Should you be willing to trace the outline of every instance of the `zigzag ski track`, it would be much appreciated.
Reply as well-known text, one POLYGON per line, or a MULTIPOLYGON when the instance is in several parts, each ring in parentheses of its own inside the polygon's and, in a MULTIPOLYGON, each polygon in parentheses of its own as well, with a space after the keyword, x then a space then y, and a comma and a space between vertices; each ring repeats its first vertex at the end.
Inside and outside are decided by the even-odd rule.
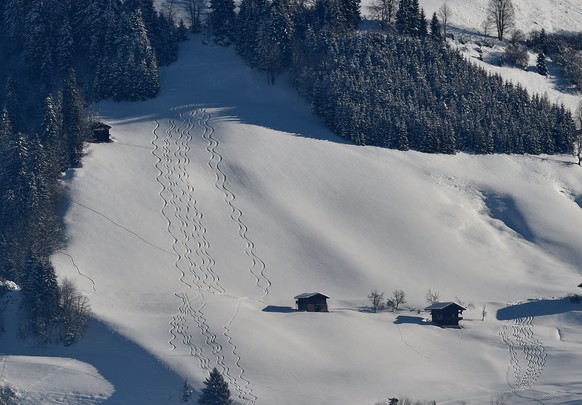
POLYGON ((545 366, 547 354, 545 347, 535 336, 533 332, 533 316, 518 318, 512 321, 505 322, 501 327, 498 333, 504 343, 507 345, 510 356, 506 374, 506 380, 514 395, 535 402, 544 403, 537 399, 525 397, 521 392, 531 389, 535 385, 541 374, 545 366))
POLYGON ((227 184, 228 179, 225 172, 222 168, 223 157, 219 150, 220 142, 214 137, 215 129, 211 124, 211 117, 209 113, 203 109, 198 124, 203 130, 203 137, 207 143, 206 149, 210 156, 208 163, 215 175, 215 187, 223 193, 225 203, 229 206, 231 211, 230 216, 231 220, 237 224, 239 230, 238 234, 245 244, 245 253, 249 258, 251 263, 248 271, 252 274, 255 279, 256 286, 261 290, 261 294, 254 298, 259 299, 263 298, 269 294, 269 289, 272 284, 266 275, 266 264, 256 253, 256 245, 251 239, 248 233, 249 229, 243 220, 243 213, 239 207, 235 203, 236 197, 227 184))
POLYGON ((166 220, 166 230, 171 238, 171 249, 175 257, 173 267, 177 271, 178 279, 184 288, 174 294, 179 301, 176 314, 171 317, 169 333, 170 337, 168 343, 171 351, 177 350, 179 345, 186 348, 189 354, 199 360, 200 367, 206 371, 211 371, 212 357, 236 392, 239 399, 246 404, 254 404, 258 398, 252 394, 249 380, 244 377, 245 371, 241 364, 241 358, 237 353, 237 347, 229 333, 229 327, 238 313, 238 305, 234 316, 224 328, 222 335, 230 349, 228 353, 232 354, 234 366, 230 366, 225 358, 226 350, 218 340, 218 335, 212 331, 204 311, 207 301, 206 294, 226 296, 226 292, 213 268, 215 262, 210 253, 210 244, 205 235, 207 230, 202 222, 203 216, 198 207, 194 189, 188 170, 191 161, 189 156, 194 126, 194 118, 200 115, 199 122, 204 119, 205 114, 199 110, 179 113, 178 117, 168 119, 168 124, 162 139, 159 133, 160 123, 155 120, 155 127, 152 131, 152 154, 155 159, 154 165, 157 171, 156 180, 160 187, 159 196, 162 201, 161 213, 166 220), (199 331, 203 338, 204 347, 197 346, 190 325, 199 331), (196 310, 193 303, 202 303, 196 310), (204 353, 210 351, 209 356, 204 353))

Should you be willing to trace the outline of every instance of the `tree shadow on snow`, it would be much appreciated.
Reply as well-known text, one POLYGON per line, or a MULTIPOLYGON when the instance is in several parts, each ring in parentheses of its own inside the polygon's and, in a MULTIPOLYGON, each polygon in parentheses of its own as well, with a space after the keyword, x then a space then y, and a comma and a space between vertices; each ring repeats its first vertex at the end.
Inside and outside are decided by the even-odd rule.
POLYGON ((568 298, 564 298, 560 299, 546 299, 531 301, 509 306, 498 310, 496 316, 497 320, 512 320, 525 317, 531 317, 547 315, 554 315, 582 309, 582 305, 571 302, 568 298))
MULTIPOLYGON (((94 367, 101 376, 105 380, 112 386, 112 394, 101 403, 122 404, 137 403, 145 405, 167 403, 181 403, 183 392, 183 378, 177 374, 155 356, 137 344, 111 329, 108 325, 97 319, 93 318, 90 322, 84 338, 69 346, 54 344, 39 346, 27 340, 21 340, 15 337, 2 342, 2 348, 3 354, 21 356, 42 356, 74 359, 88 364, 94 367)), ((192 397, 197 398, 200 392, 192 391, 192 397)))

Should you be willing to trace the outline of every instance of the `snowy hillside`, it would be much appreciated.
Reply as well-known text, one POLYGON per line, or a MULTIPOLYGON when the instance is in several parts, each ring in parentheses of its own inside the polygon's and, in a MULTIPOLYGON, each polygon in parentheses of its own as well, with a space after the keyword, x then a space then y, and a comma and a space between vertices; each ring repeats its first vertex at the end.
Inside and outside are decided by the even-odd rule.
MULTIPOLYGON (((230 48, 206 46, 196 37, 182 45, 180 61, 162 71, 162 92, 157 99, 136 103, 105 102, 98 105, 105 121, 111 125, 114 143, 91 145, 82 167, 68 173, 71 201, 65 216, 70 244, 53 258, 60 277, 72 278, 89 297, 95 316, 85 340, 68 347, 38 348, 12 338, 17 333, 8 326, 0 341, 5 353, 0 366, 0 382, 13 384, 26 403, 67 403, 156 404, 181 402, 183 379, 187 379, 198 393, 210 369, 217 367, 226 378, 237 404, 370 404, 402 395, 444 404, 488 404, 501 398, 512 404, 582 404, 582 306, 561 299, 582 281, 582 244, 577 232, 582 226, 582 170, 571 156, 512 156, 430 155, 350 145, 329 132, 311 113, 309 107, 281 78, 276 86, 269 86, 265 76, 247 68, 230 48), (441 329, 425 321, 426 290, 439 291, 441 300, 472 302, 459 329, 441 329), (367 310, 369 290, 405 291, 407 301, 398 311, 373 313, 367 310), (330 296, 330 313, 295 313, 293 296, 315 290, 330 296)), ((573 28, 582 26, 582 5, 573 0, 538 2, 515 1, 529 21, 573 28)), ((474 27, 481 23, 471 4, 483 5, 486 0, 448 1, 459 17, 453 21, 460 27, 474 27)), ((533 89, 558 97, 551 81, 535 74, 524 79, 533 89)), ((427 0, 420 2, 431 14, 443 1, 427 0)), ((572 107, 581 97, 571 95, 566 98, 572 107)), ((5 314, 6 325, 18 313, 5 314)))
MULTIPOLYGON (((516 28, 526 33, 531 31, 544 29, 549 32, 555 32, 563 30, 577 32, 582 25, 582 11, 578 0, 512 0, 516 13, 516 28)), ((424 8, 426 13, 429 17, 445 3, 449 6, 452 11, 451 25, 468 33, 481 30, 481 24, 485 19, 488 0, 419 0, 420 6, 424 8)), ((362 14, 370 15, 369 7, 375 0, 362 0, 362 14)))

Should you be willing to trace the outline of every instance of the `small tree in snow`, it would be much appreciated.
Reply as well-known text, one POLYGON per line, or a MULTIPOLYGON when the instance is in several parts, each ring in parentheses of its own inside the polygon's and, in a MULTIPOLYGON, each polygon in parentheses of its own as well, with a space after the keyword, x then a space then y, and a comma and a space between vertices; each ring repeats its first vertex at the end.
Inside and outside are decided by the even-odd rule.
POLYGON ((546 62, 546 57, 544 53, 540 52, 537 57, 536 66, 537 69, 539 74, 543 76, 547 76, 548 74, 548 70, 546 62))
POLYGON ((200 405, 232 405, 233 401, 230 397, 230 391, 227 383, 219 372, 215 366, 208 377, 204 382, 205 387, 202 390, 198 403, 200 405))
POLYGON ((392 301, 394 305, 394 309, 398 309, 400 305, 406 303, 405 296, 405 292, 401 290, 397 290, 393 292, 393 299, 392 301))
POLYGON ((429 288, 425 296, 426 302, 430 304, 434 304, 434 303, 438 302, 439 296, 440 298, 440 293, 437 291, 432 292, 431 288, 430 290, 429 288))
POLYGON ((484 305, 483 305, 481 313, 482 317, 482 321, 484 321, 486 315, 488 314, 486 310, 486 306, 484 305))
POLYGON ((369 299, 371 304, 372 304, 372 309, 375 314, 379 308, 380 310, 383 306, 383 302, 384 292, 381 293, 376 290, 372 290, 368 298, 369 299))
POLYGON ((582 130, 582 99, 578 104, 573 117, 576 123, 577 127, 581 130, 582 130))
POLYGON ((439 8, 438 12, 438 16, 442 25, 443 35, 446 39, 447 35, 447 31, 449 23, 453 13, 452 14, 452 9, 448 6, 446 2, 439 8))
POLYGON ((184 379, 183 386, 183 396, 182 398, 183 402, 188 402, 192 393, 192 390, 189 384, 187 379, 184 379))

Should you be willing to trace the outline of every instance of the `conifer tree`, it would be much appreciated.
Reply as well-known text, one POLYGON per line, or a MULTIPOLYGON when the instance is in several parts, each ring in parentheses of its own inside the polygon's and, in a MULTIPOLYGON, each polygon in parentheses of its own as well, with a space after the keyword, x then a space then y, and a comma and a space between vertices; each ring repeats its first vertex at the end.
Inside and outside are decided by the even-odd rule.
POLYGON ((224 45, 228 46, 233 41, 236 18, 235 11, 235 4, 233 0, 210 0, 210 13, 209 18, 210 26, 215 42, 220 45, 224 45))
POLYGON ((40 343, 47 343, 56 339, 53 333, 54 327, 58 316, 59 290, 54 268, 48 259, 40 258, 30 254, 25 262, 26 272, 22 283, 23 305, 28 317, 24 329, 24 333, 30 333, 37 338, 40 343))
POLYGON ((227 383, 219 372, 215 366, 208 377, 204 382, 205 387, 202 390, 198 403, 200 405, 230 405, 234 403, 230 397, 230 391, 227 383))
POLYGON ((66 162, 67 166, 61 169, 73 167, 79 164, 83 155, 84 144, 88 136, 87 120, 85 114, 85 108, 84 101, 77 82, 75 71, 71 69, 66 79, 63 90, 61 110, 62 122, 62 136, 65 141, 66 151, 66 162))
POLYGON ((546 57, 544 53, 540 52, 537 57, 536 67, 539 74, 543 76, 547 76, 548 75, 548 71, 546 63, 546 57))
POLYGON ((442 26, 437 16, 437 12, 434 12, 430 23, 430 34, 431 38, 437 42, 441 42, 443 39, 442 26))
POLYGON ((428 36, 428 24, 424 10, 421 7, 419 17, 418 35, 422 38, 424 38, 428 36))
POLYGON ((240 4, 239 13, 237 19, 236 33, 237 38, 236 49, 238 53, 251 67, 258 67, 257 50, 260 45, 257 40, 260 30, 266 18, 266 13, 269 9, 266 0, 242 0, 240 4))

